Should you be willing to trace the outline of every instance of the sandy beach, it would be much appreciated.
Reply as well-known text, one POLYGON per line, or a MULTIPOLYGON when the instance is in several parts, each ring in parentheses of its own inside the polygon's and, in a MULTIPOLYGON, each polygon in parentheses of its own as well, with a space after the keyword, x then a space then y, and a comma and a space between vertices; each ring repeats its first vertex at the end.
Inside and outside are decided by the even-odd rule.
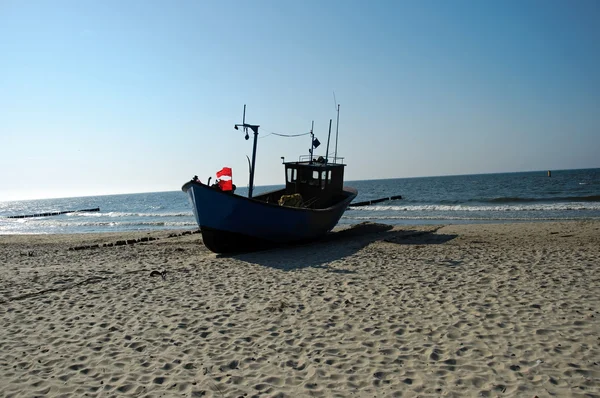
POLYGON ((339 230, 320 243, 231 256, 214 255, 201 244, 201 234, 185 231, 104 234, 0 236, 0 397, 66 396, 303 397, 433 397, 442 396, 505 397, 600 397, 600 222, 582 222, 415 226, 393 227, 369 223, 339 230))

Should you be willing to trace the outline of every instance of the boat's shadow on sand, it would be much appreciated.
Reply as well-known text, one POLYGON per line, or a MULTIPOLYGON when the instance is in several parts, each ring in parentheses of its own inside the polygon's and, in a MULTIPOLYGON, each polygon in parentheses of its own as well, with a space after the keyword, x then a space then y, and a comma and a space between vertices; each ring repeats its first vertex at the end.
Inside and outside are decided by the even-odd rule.
POLYGON ((317 242, 298 245, 288 245, 267 250, 248 253, 241 253, 229 255, 218 255, 218 257, 234 258, 238 260, 284 270, 292 270, 311 267, 321 267, 326 269, 330 272, 347 273, 356 272, 325 266, 327 264, 351 256, 369 244, 379 241, 397 244, 414 245, 442 244, 454 239, 458 235, 439 234, 435 232, 441 227, 432 227, 428 229, 395 229, 391 225, 371 223, 362 223, 340 231, 332 232, 317 242))

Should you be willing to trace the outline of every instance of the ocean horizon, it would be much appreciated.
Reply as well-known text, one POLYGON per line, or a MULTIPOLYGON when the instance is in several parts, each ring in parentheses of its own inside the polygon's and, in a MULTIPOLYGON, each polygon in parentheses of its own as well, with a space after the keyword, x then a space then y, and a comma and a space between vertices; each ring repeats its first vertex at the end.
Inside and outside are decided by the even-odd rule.
MULTIPOLYGON (((581 169, 558 169, 538 170, 522 171, 500 172, 471 173, 459 174, 445 174, 426 176, 394 177, 354 180, 345 180, 343 184, 347 186, 356 183, 393 180, 404 180, 428 178, 463 177, 520 174, 539 173, 546 176, 549 171, 553 173, 557 172, 588 171, 600 170, 600 168, 583 168, 581 169)), ((65 199, 111 196, 125 195, 148 194, 166 193, 179 192, 179 190, 162 190, 158 191, 146 191, 126 192, 108 193, 92 195, 59 196, 55 197, 0 200, 0 203, 16 202, 40 200, 65 199)), ((278 187, 283 187, 283 184, 265 184, 263 185, 255 185, 255 189, 274 189, 278 187)), ((238 187, 240 190, 244 187, 238 187)))
MULTIPOLYGON (((399 195, 403 195, 401 200, 387 201, 363 207, 348 208, 338 225, 350 225, 367 221, 396 225, 547 221, 600 219, 600 168, 588 169, 551 170, 551 177, 544 171, 452 175, 345 181, 345 185, 353 186, 359 193, 354 202, 358 202, 399 195)), ((0 234, 35 234, 137 231, 161 229, 197 229, 189 200, 183 191, 163 191, 157 192, 131 193, 0 202, 0 234), (14 216, 80 210, 99 207, 97 212, 70 213, 52 216, 27 218, 6 218, 14 216)), ((255 186, 255 194, 282 187, 283 185, 255 186)), ((238 187, 235 194, 247 196, 247 188, 238 187)))

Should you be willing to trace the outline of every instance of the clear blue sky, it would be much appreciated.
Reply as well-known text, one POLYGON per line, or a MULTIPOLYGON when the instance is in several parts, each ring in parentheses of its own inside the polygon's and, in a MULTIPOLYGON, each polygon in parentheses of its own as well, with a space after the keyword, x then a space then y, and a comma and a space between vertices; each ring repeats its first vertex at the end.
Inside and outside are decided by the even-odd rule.
POLYGON ((556 1, 246 1, 122 1, 0 0, 0 200, 177 190, 196 173, 204 181, 225 165, 233 168, 234 184, 248 185, 247 158, 253 146, 232 125, 241 122, 243 105, 247 103, 247 122, 261 124, 255 185, 282 184, 281 155, 290 160, 308 152, 309 138, 279 138, 267 132, 302 133, 309 131, 312 119, 324 154, 329 120, 336 118, 333 90, 341 107, 338 152, 347 162, 346 176, 348 180, 573 168, 600 167, 600 2, 596 0, 556 1))

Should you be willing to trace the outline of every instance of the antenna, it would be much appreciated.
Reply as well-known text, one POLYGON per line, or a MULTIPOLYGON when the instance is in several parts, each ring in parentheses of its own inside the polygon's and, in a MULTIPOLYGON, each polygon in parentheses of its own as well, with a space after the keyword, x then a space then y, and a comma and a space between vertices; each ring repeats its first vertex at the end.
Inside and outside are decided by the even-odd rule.
POLYGON ((335 91, 333 91, 334 103, 334 109, 336 108, 337 104, 335 93, 335 91))
MULTIPOLYGON (((243 117, 243 125, 245 126, 245 118, 246 108, 246 104, 244 104, 243 117)), ((245 139, 248 140, 249 138, 248 131, 247 133, 247 128, 248 127, 244 127, 245 139)))
POLYGON ((339 112, 340 106, 341 105, 337 104, 337 113, 336 132, 336 137, 335 150, 334 159, 334 163, 337 163, 337 151, 338 137, 339 119, 339 112))
POLYGON ((310 162, 312 162, 313 156, 314 139, 314 135, 313 131, 314 127, 314 121, 312 121, 311 132, 310 131, 311 141, 311 147, 309 152, 310 154, 310 162))

